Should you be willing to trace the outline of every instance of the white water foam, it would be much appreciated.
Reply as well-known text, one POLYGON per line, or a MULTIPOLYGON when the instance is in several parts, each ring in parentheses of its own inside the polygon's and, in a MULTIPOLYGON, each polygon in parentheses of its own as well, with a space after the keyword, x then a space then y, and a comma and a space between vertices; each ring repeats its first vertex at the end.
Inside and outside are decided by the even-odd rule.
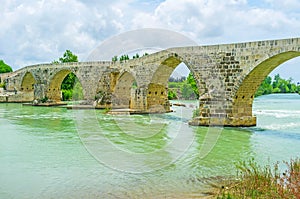
POLYGON ((293 110, 256 110, 252 112, 254 113, 254 114, 258 116, 269 116, 277 118, 300 118, 300 111, 296 110, 295 111, 293 110))

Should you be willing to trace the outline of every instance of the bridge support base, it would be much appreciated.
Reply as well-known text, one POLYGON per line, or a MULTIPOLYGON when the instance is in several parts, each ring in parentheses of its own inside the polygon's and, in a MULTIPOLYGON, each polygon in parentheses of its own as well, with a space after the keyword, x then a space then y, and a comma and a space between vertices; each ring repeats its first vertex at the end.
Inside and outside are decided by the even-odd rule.
POLYGON ((192 119, 189 123, 190 125, 197 126, 222 126, 241 127, 245 127, 256 126, 256 116, 243 116, 245 117, 240 117, 236 118, 232 117, 228 118, 216 117, 207 118, 209 117, 196 117, 192 119))

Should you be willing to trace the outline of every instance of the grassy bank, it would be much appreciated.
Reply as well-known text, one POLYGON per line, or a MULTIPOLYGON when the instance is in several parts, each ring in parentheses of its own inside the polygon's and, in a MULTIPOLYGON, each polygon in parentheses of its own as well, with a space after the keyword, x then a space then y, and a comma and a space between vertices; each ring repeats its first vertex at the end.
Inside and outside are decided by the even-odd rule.
POLYGON ((253 159, 246 162, 241 162, 236 165, 237 169, 237 175, 235 179, 226 180, 218 193, 217 198, 219 199, 246 198, 244 199, 252 198, 275 199, 273 198, 292 199, 300 199, 300 159, 290 160, 290 162, 284 162, 286 169, 284 172, 280 172, 279 163, 277 163, 272 166, 269 165, 265 166, 259 166, 253 159))

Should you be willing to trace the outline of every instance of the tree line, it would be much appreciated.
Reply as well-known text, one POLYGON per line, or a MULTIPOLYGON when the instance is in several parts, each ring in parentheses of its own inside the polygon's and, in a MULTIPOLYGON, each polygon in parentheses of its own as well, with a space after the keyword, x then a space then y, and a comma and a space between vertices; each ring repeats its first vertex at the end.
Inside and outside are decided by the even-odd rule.
POLYGON ((300 93, 300 84, 299 82, 296 84, 291 81, 293 81, 292 78, 286 79, 281 78, 279 74, 278 74, 274 76, 274 79, 271 78, 273 77, 268 76, 266 77, 258 89, 255 94, 255 97, 259 96, 264 95, 275 93, 300 93))
MULTIPOLYGON (((175 99, 181 98, 182 99, 192 99, 194 96, 194 100, 199 98, 199 93, 195 79, 192 73, 190 73, 187 78, 185 77, 178 78, 170 77, 169 82, 169 86, 168 97, 170 100, 175 99)), ((300 82, 296 83, 298 84, 293 83, 293 79, 292 78, 286 79, 281 78, 279 74, 278 74, 274 76, 274 79, 268 75, 265 79, 261 84, 255 94, 255 98, 256 97, 263 95, 271 94, 276 93, 299 93, 300 95, 300 82)))

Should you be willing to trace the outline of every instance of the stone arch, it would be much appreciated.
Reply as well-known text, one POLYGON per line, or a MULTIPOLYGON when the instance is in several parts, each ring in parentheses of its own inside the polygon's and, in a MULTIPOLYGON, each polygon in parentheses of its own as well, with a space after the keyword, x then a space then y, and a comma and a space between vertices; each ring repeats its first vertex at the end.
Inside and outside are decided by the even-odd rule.
MULTIPOLYGON (((77 77, 75 73, 72 71, 67 69, 63 69, 54 74, 49 82, 48 88, 46 94, 47 92, 46 96, 50 99, 56 101, 61 101, 62 97, 62 95, 61 86, 63 81, 69 73, 74 73, 76 77, 77 77)), ((79 78, 78 80, 80 81, 79 78)))
POLYGON ((157 68, 153 74, 149 86, 148 84, 147 103, 147 108, 150 109, 155 109, 154 112, 159 112, 163 111, 158 109, 164 108, 164 111, 170 111, 170 106, 168 98, 168 82, 170 77, 172 73, 175 69, 180 63, 184 63, 190 71, 194 76, 196 80, 198 90, 200 95, 205 93, 205 87, 203 83, 201 82, 199 74, 195 73, 193 66, 191 64, 176 53, 170 53, 162 57, 158 67, 157 68))
MULTIPOLYGON (((203 75, 198 72, 196 72, 196 67, 198 66, 194 66, 193 60, 192 60, 188 57, 182 58, 184 57, 182 57, 176 53, 170 53, 165 56, 162 56, 160 60, 161 60, 160 64, 153 75, 152 76, 151 83, 155 82, 159 82, 159 84, 167 86, 168 80, 170 76, 175 69, 180 63, 184 63, 193 75, 195 78, 199 92, 200 96, 206 93, 207 91, 206 84, 203 80, 202 76, 203 75)), ((203 64, 208 63, 210 62, 210 58, 208 57, 201 56, 199 59, 203 60, 203 64)))
POLYGON ((36 81, 34 77, 31 72, 26 72, 23 77, 22 79, 21 86, 20 90, 23 92, 34 92, 34 86, 36 83, 36 81))
POLYGON ((134 83, 136 83, 136 81, 133 75, 130 73, 126 71, 124 71, 118 78, 115 86, 113 90, 112 103, 113 108, 130 108, 131 99, 131 95, 133 88, 134 83))
POLYGON ((257 62, 258 64, 250 68, 250 72, 241 78, 239 86, 236 86, 236 92, 233 92, 232 99, 233 103, 232 117, 239 117, 252 116, 252 106, 254 98, 255 93, 265 78, 276 68, 283 63, 287 61, 296 57, 300 56, 300 52, 294 51, 289 51, 269 56, 263 60, 257 62))

